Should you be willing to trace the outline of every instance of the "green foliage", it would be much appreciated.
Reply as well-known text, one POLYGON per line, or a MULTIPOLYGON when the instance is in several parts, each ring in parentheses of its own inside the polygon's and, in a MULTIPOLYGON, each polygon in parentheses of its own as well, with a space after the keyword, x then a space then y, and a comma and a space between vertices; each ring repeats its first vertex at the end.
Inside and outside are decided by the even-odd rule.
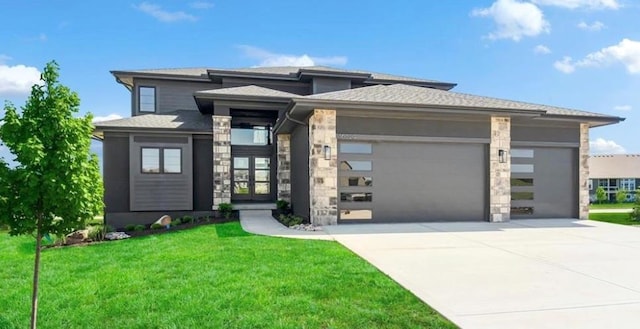
POLYGON ((289 214, 290 215, 281 214, 279 217, 279 221, 284 225, 288 227, 301 224, 303 221, 302 217, 289 214))
POLYGON ((192 216, 186 215, 182 217, 182 223, 189 224, 194 222, 194 218, 192 216))
POLYGON ((143 231, 147 228, 146 227, 145 225, 142 225, 138 224, 140 225, 135 225, 134 229, 132 230, 137 231, 143 231))
POLYGON ((59 83, 58 65, 54 62, 50 62, 46 66, 42 75, 42 85, 34 85, 24 107, 19 111, 8 101, 4 107, 4 117, 0 118, 0 139, 15 156, 16 166, 10 169, 4 160, 0 158, 0 221, 9 226, 10 235, 41 234, 61 235, 69 233, 76 229, 84 227, 86 222, 101 214, 103 209, 103 188, 96 155, 90 152, 90 144, 93 128, 91 114, 79 118, 75 117, 79 109, 80 101, 77 94, 59 83))
POLYGON ((96 225, 94 226, 90 226, 88 229, 88 236, 91 240, 96 241, 100 241, 104 240, 104 237, 106 233, 105 231, 106 227, 103 225, 96 225))
POLYGON ((596 201, 597 199, 598 203, 602 203, 607 200, 607 194, 603 187, 601 186, 599 186, 596 190, 596 201))
POLYGON ((104 225, 104 229, 105 233, 114 232, 115 232, 115 228, 111 225, 104 225))
POLYGON ((278 200, 277 199, 276 204, 277 209, 284 212, 284 211, 288 211, 290 208, 290 204, 288 201, 284 200, 278 200))
POLYGON ((182 221, 180 217, 176 218, 171 222, 171 225, 172 227, 177 226, 182 224, 182 221))
POLYGON ((218 211, 223 215, 225 219, 230 219, 233 209, 233 208, 232 204, 228 203, 220 203, 218 206, 218 211))
POLYGON ((623 203, 627 201, 627 199, 628 191, 624 190, 618 189, 615 196, 616 198, 616 202, 619 203, 623 203))
POLYGON ((135 229, 136 225, 134 224, 129 224, 124 227, 125 231, 133 231, 135 229))
POLYGON ((637 191, 636 189, 634 205, 632 212, 630 213, 630 217, 631 219, 636 221, 640 221, 640 189, 638 189, 637 191))
POLYGON ((153 223, 155 224, 152 224, 150 228, 154 230, 161 229, 165 228, 166 227, 158 223, 153 223))

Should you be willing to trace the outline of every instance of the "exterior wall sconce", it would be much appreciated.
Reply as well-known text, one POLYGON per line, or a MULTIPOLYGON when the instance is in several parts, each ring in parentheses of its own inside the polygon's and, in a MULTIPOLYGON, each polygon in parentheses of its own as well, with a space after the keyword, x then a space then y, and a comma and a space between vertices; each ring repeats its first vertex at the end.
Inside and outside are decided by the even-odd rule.
POLYGON ((499 163, 506 163, 506 151, 502 149, 498 150, 499 163))
POLYGON ((323 149, 324 157, 325 160, 331 160, 331 147, 327 145, 324 145, 323 149))

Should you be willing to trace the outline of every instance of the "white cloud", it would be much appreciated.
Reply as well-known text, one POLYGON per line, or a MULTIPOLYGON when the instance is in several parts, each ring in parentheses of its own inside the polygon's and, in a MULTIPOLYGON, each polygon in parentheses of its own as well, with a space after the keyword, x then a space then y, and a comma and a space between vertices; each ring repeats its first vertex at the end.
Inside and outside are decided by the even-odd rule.
POLYGON ((210 2, 202 1, 194 1, 196 2, 192 2, 188 5, 192 8, 197 9, 209 9, 214 7, 214 4, 210 2))
POLYGON ((92 122, 96 123, 97 122, 107 121, 121 119, 122 117, 121 115, 115 114, 110 114, 106 116, 95 116, 92 121, 92 122))
POLYGON ((532 2, 543 6, 554 6, 566 8, 571 9, 583 8, 592 9, 617 9, 621 7, 617 0, 532 0, 532 2))
POLYGON ((0 95, 6 96, 9 95, 24 95, 29 93, 33 84, 40 84, 41 82, 40 78, 41 74, 37 68, 23 65, 21 64, 13 66, 6 64, 7 61, 11 60, 11 57, 0 54, 0 95))
POLYGON ((599 21, 596 21, 591 24, 589 24, 583 21, 582 21, 576 26, 579 28, 583 30, 590 31, 599 31, 606 27, 605 24, 599 21))
POLYGON ((619 111, 628 111, 632 110, 632 106, 630 105, 616 105, 618 106, 614 106, 614 110, 619 111))
POLYGON ((550 54, 551 52, 550 48, 546 47, 548 46, 540 45, 536 45, 538 46, 534 47, 534 53, 539 54, 550 54))
POLYGON ((138 5, 133 5, 133 7, 163 22, 189 21, 196 21, 197 17, 194 16, 183 11, 170 11, 164 10, 161 6, 151 3, 147 2, 143 2, 138 5))
POLYGON ((558 70, 562 72, 567 74, 571 73, 575 71, 575 67, 572 62, 573 62, 572 58, 568 56, 565 56, 561 61, 557 61, 554 63, 554 67, 558 70))
POLYGON ((491 17, 494 21, 497 29, 486 36, 490 39, 511 39, 518 42, 522 37, 531 37, 550 32, 550 23, 544 19, 543 12, 535 5, 531 3, 514 0, 497 0, 489 8, 474 9, 471 14, 472 16, 487 17, 491 17))
POLYGON ((256 47, 245 45, 241 45, 237 47, 242 50, 245 56, 260 61, 257 66, 263 67, 276 66, 303 66, 326 65, 330 66, 333 65, 342 66, 346 65, 348 59, 344 56, 316 57, 305 54, 301 55, 279 54, 275 53, 256 47))
POLYGON ((613 64, 614 63, 622 63, 630 74, 640 74, 640 42, 627 39, 623 39, 619 44, 604 48, 599 51, 586 55, 584 59, 578 61, 574 61, 569 57, 565 57, 562 62, 556 62, 554 65, 557 69, 565 73, 572 73, 577 67, 601 67, 613 64))
POLYGON ((590 154, 619 154, 626 153, 626 149, 612 140, 606 140, 602 138, 597 138, 597 139, 590 141, 590 154))

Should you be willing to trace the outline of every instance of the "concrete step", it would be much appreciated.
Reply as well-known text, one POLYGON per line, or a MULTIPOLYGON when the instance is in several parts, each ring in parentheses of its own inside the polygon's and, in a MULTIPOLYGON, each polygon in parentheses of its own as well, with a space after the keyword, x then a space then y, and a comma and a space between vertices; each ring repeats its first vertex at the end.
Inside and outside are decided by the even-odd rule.
POLYGON ((272 210, 276 209, 276 207, 275 203, 234 203, 233 205, 233 209, 236 210, 272 210))

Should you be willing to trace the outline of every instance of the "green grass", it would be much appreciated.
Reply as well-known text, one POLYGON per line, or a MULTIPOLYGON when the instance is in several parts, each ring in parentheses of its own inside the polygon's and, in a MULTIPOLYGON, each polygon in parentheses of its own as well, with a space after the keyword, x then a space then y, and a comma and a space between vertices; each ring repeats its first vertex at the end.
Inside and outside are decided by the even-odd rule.
MULTIPOLYGON (((39 319, 39 328, 456 328, 452 324, 379 271, 335 242, 276 238, 251 235, 243 231, 238 222, 205 226, 173 233, 81 247, 46 249, 42 255, 39 319)), ((5 232, 0 235, 0 325, 3 317, 17 328, 28 327, 34 242, 29 237, 9 237, 5 232)))
POLYGON ((640 225, 640 221, 631 220, 629 213, 589 213, 589 219, 599 221, 612 223, 626 225, 640 225))
POLYGON ((592 204, 590 205, 590 209, 631 209, 634 207, 634 203, 606 203, 604 204, 592 204))

